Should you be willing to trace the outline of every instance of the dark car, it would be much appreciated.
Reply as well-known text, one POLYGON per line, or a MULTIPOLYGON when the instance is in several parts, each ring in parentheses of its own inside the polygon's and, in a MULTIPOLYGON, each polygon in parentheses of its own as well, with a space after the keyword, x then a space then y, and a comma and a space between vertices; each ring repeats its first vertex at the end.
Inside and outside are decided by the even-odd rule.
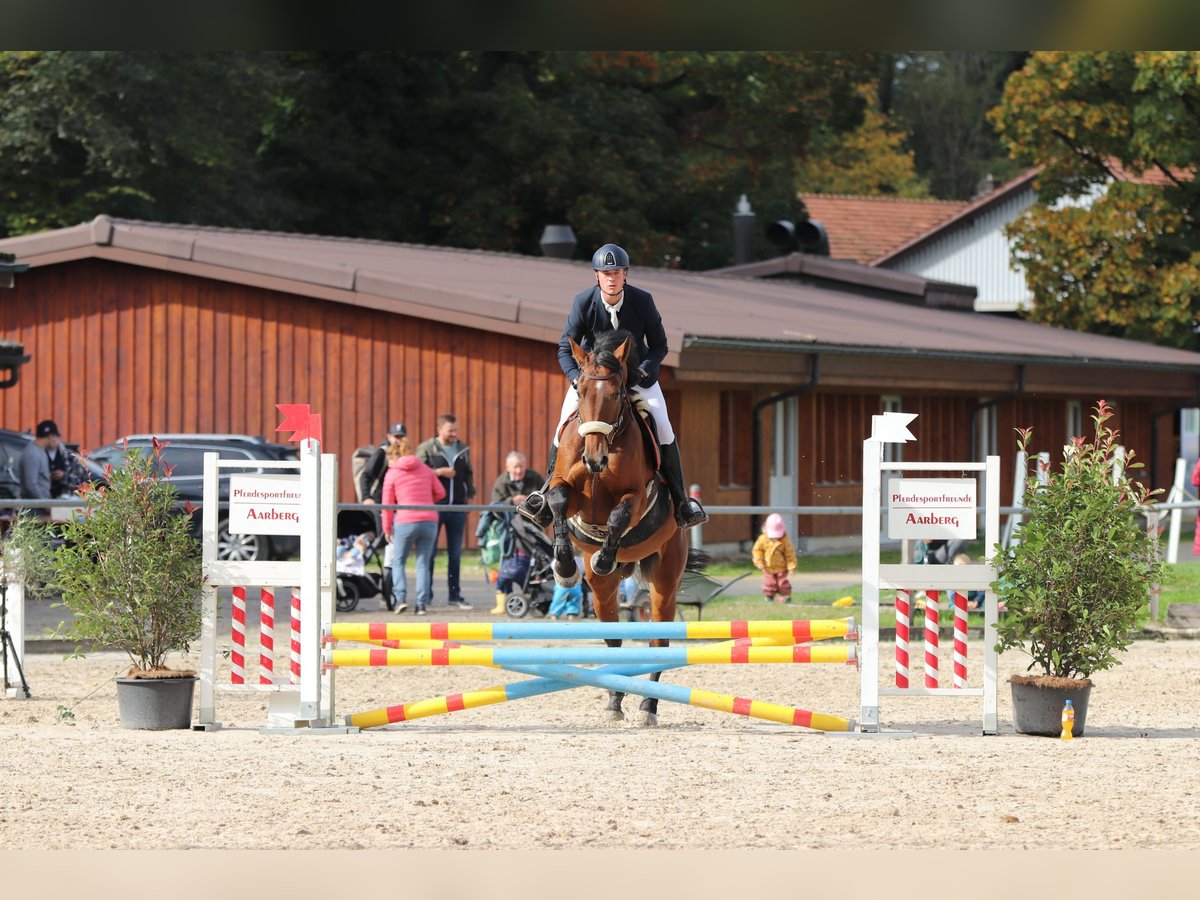
MULTIPOLYGON (((21 456, 26 446, 34 439, 31 433, 0 429, 0 498, 17 498, 21 495, 19 469, 21 456)), ((53 496, 66 496, 74 492, 84 481, 104 482, 103 467, 78 454, 78 446, 66 444, 71 460, 66 483, 56 483, 51 487, 59 492, 53 496)))
MULTIPOLYGON (((298 450, 293 446, 270 443, 259 437, 230 434, 162 434, 153 436, 146 434, 129 436, 91 452, 92 462, 120 467, 126 452, 141 452, 151 448, 153 437, 166 444, 162 452, 164 462, 173 468, 168 481, 177 487, 180 499, 199 505, 203 502, 203 460, 205 452, 217 452, 224 459, 271 460, 298 460, 298 450)), ((228 531, 227 511, 222 509, 219 516, 218 535, 218 559, 244 561, 291 559, 299 552, 299 538, 295 536, 233 534, 228 531)), ((228 500, 229 484, 227 474, 220 477, 220 500, 228 500)), ((199 538, 202 519, 198 510, 192 517, 192 531, 199 538)), ((264 471, 251 468, 240 471, 250 474, 264 471)))

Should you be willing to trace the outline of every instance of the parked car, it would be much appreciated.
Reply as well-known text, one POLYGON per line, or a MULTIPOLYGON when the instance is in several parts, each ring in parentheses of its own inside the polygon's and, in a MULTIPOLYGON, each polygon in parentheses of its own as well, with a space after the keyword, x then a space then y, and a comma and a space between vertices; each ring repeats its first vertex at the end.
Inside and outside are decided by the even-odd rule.
MULTIPOLYGON (((32 434, 8 429, 0 429, 0 498, 17 498, 21 495, 19 466, 21 456, 26 446, 34 439, 32 434)), ((73 464, 68 472, 69 488, 65 493, 70 493, 86 480, 97 482, 104 482, 103 468, 89 459, 78 455, 77 445, 66 444, 73 457, 73 464)))
MULTIPOLYGON (((154 436, 167 445, 161 454, 165 463, 173 468, 168 480, 178 488, 180 498, 198 505, 203 502, 203 460, 205 452, 218 452, 223 459, 274 460, 298 459, 298 450, 293 446, 267 442, 262 437, 234 434, 140 434, 128 436, 91 452, 92 461, 104 465, 120 466, 127 452, 138 452, 151 446, 154 436)), ((229 532, 227 511, 222 509, 219 516, 218 535, 218 559, 239 561, 284 560, 291 558, 299 552, 299 538, 295 536, 234 534, 229 532)), ((220 500, 227 501, 229 490, 228 474, 220 477, 220 500)), ((201 527, 201 515, 197 510, 192 517, 192 531, 199 538, 201 527)), ((242 471, 248 474, 260 473, 265 470, 249 468, 242 471)))

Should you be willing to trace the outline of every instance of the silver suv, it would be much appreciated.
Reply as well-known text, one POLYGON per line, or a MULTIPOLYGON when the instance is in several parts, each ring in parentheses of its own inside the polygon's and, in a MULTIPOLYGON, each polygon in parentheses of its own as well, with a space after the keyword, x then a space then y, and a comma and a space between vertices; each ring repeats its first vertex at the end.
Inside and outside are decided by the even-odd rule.
MULTIPOLYGON (((297 447, 267 442, 262 437, 234 434, 185 434, 165 433, 155 435, 143 434, 131 435, 93 451, 89 458, 102 465, 120 466, 127 452, 140 452, 151 447, 154 436, 166 445, 162 452, 163 460, 173 469, 168 481, 176 486, 181 500, 188 500, 197 505, 203 501, 203 457, 206 452, 217 452, 225 459, 298 460, 297 447)), ((228 531, 227 512, 222 510, 219 518, 218 541, 218 559, 244 561, 290 559, 299 552, 299 538, 294 536, 278 536, 235 534, 228 531)), ((228 500, 228 477, 223 475, 220 480, 220 500, 228 500)), ((201 526, 199 511, 192 515, 192 531, 198 538, 201 526)), ((246 474, 263 470, 245 469, 246 474)))

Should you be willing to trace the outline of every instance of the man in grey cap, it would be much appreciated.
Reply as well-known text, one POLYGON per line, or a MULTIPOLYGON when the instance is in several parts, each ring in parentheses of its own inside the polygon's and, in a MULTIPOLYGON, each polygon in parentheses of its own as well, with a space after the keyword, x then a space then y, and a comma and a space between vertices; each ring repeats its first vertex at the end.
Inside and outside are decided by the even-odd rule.
POLYGON ((20 457, 19 468, 21 495, 23 499, 51 500, 51 484, 53 480, 63 480, 66 471, 50 469, 49 455, 57 450, 60 440, 59 427, 51 420, 42 420, 36 427, 33 439, 25 446, 20 457))
POLYGON ((404 423, 396 422, 389 427, 385 441, 372 453, 359 475, 359 491, 363 504, 379 503, 382 499, 382 490, 384 477, 387 468, 386 453, 388 447, 408 434, 404 423))

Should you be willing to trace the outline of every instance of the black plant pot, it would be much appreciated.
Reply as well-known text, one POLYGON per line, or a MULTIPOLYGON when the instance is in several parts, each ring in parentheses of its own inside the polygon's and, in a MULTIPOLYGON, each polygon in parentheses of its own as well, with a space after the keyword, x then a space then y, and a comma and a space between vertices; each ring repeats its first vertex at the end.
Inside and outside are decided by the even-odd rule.
POLYGON ((144 730, 186 729, 190 727, 195 683, 198 679, 194 676, 178 678, 164 678, 150 679, 116 678, 121 727, 144 730))
POLYGON ((1070 699, 1074 708, 1074 721, 1073 736, 1083 737, 1091 685, 1090 681, 1075 687, 1045 686, 1038 683, 1010 681, 1013 710, 1014 729, 1019 733, 1057 737, 1061 735, 1061 715, 1066 700, 1070 699))

